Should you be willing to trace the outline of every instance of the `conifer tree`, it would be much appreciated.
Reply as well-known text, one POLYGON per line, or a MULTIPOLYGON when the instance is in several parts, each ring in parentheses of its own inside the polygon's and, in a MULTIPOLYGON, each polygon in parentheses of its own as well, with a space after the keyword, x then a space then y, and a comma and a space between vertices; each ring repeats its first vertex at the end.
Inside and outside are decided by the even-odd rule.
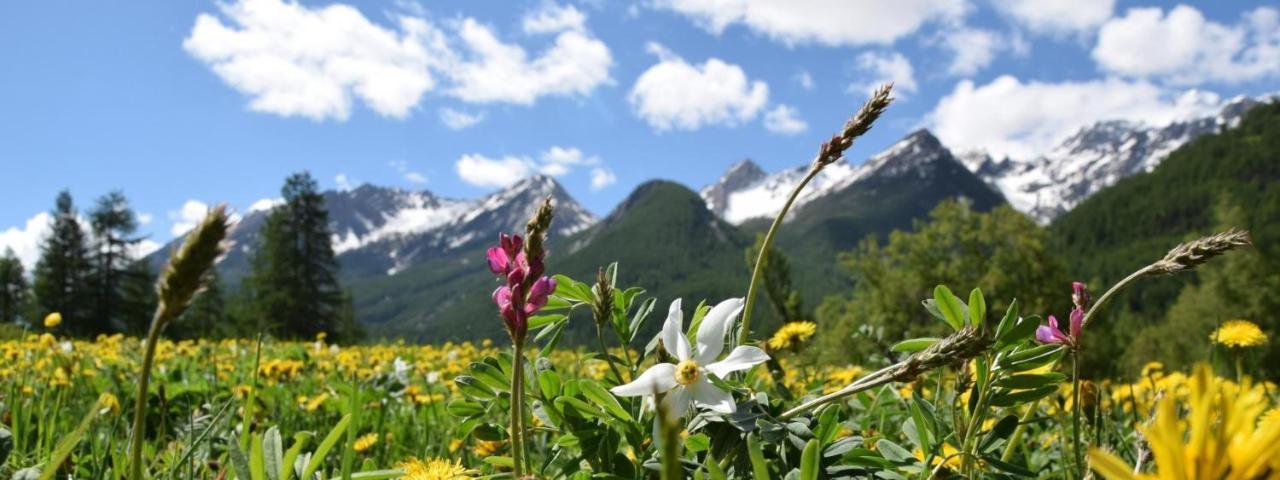
POLYGON ((327 209, 315 181, 307 172, 290 175, 282 189, 284 204, 272 211, 261 231, 259 247, 251 260, 252 271, 245 285, 251 290, 252 313, 262 327, 281 336, 309 338, 323 331, 337 338, 349 332, 342 331, 345 299, 337 280, 338 265, 332 248, 327 209))
POLYGON ((131 249, 143 239, 133 236, 138 226, 134 213, 124 195, 117 190, 101 196, 89 216, 93 232, 92 280, 94 316, 96 320, 95 333, 130 330, 130 322, 138 320, 127 318, 124 314, 124 295, 123 286, 126 280, 137 281, 134 277, 147 274, 134 267, 131 249))
POLYGON ((3 257, 0 257, 0 323, 13 323, 17 321, 26 304, 27 298, 29 294, 24 267, 11 248, 7 248, 3 257))
POLYGON ((151 321, 158 302, 158 296, 156 290, 157 275, 152 266, 146 259, 138 259, 130 263, 126 270, 121 272, 119 292, 119 305, 117 313, 124 332, 139 336, 145 335, 151 321))
POLYGON ((178 338, 219 338, 236 335, 237 331, 236 326, 231 324, 228 319, 226 304, 222 291, 222 283, 216 269, 211 269, 207 275, 206 288, 202 294, 197 298, 170 330, 178 338))
POLYGON ((77 213, 70 193, 65 190, 58 194, 50 225, 50 232, 41 245, 41 256, 35 268, 33 290, 37 304, 34 314, 42 316, 54 312, 61 312, 66 330, 74 334, 87 335, 96 330, 90 317, 92 306, 91 290, 89 286, 90 264, 86 235, 77 217, 77 213))

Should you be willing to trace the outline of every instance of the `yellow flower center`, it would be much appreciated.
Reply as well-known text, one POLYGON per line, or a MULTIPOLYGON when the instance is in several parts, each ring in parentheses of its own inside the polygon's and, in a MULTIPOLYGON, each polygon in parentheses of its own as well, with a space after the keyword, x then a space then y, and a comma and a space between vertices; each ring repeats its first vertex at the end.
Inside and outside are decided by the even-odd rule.
POLYGON ((682 360, 676 367, 675 376, 676 382, 681 385, 690 385, 698 379, 700 372, 699 365, 692 359, 682 360))

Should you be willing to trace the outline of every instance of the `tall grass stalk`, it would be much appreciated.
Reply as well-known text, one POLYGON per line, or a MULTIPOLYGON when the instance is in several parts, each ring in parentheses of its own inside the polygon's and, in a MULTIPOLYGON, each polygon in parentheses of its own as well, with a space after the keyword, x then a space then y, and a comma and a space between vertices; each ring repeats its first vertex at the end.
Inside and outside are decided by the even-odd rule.
POLYGON ((208 279, 207 273, 225 251, 226 246, 223 241, 230 226, 228 212, 223 204, 209 210, 204 219, 187 237, 182 246, 173 253, 157 284, 159 302, 148 331, 135 400, 129 455, 129 480, 142 480, 142 444, 145 433, 145 422, 149 381, 161 332, 172 321, 181 315, 194 299, 205 287, 208 279))
POLYGON ((893 84, 885 84, 878 88, 853 117, 848 120, 841 132, 833 136, 830 141, 823 143, 807 174, 789 195, 781 210, 775 217, 762 243, 754 265, 742 314, 742 320, 737 342, 744 345, 749 341, 751 314, 767 257, 776 235, 788 212, 805 187, 827 166, 842 158, 844 152, 852 146, 854 140, 867 132, 893 100, 890 96, 893 84))

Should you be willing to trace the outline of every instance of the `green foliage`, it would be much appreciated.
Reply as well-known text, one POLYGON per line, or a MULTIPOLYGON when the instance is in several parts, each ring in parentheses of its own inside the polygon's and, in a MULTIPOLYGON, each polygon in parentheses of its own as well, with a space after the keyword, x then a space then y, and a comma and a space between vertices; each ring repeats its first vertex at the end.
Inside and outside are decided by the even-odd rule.
POLYGON ((244 282, 252 316, 260 331, 267 331, 285 337, 311 338, 324 331, 337 339, 357 336, 344 303, 346 298, 337 280, 338 265, 334 256, 327 212, 315 181, 307 172, 290 175, 282 189, 285 204, 273 210, 261 232, 260 242, 251 261, 253 271, 244 282))
POLYGON ((137 309, 131 309, 125 306, 125 282, 152 279, 145 269, 134 268, 131 248, 143 239, 135 236, 138 224, 133 211, 124 195, 118 191, 112 191, 98 198, 93 209, 88 213, 92 231, 91 276, 90 283, 92 291, 93 313, 96 333, 119 331, 142 332, 150 316, 136 317, 137 309))
MULTIPOLYGON (((793 288, 791 278, 791 265, 787 257, 775 247, 771 247, 765 257, 762 280, 763 284, 763 291, 778 318, 784 323, 805 320, 810 318, 804 309, 800 292, 793 288)), ((757 259, 764 240, 764 234, 758 234, 754 244, 746 250, 746 264, 749 268, 753 267, 757 259)))
POLYGON ((26 308, 30 294, 23 265, 10 248, 6 248, 4 256, 0 258, 0 323, 15 323, 20 319, 26 308))
POLYGON ((1095 286, 1112 283, 1164 254, 1168 248, 1192 236, 1208 234, 1225 221, 1215 218, 1215 208, 1225 193, 1239 210, 1230 220, 1231 226, 1250 230, 1257 253, 1232 252, 1224 262, 1192 275, 1141 281, 1113 301, 1105 317, 1090 325, 1089 343, 1082 360, 1085 371, 1095 375, 1117 374, 1117 366, 1135 367, 1139 361, 1115 362, 1132 348, 1131 360, 1146 352, 1170 359, 1184 353, 1197 352, 1202 359, 1207 347, 1207 325, 1227 317, 1248 317, 1257 322, 1273 322, 1275 309, 1259 314, 1256 306, 1266 302, 1246 297, 1270 295, 1274 288, 1251 288, 1213 300, 1215 309, 1196 312, 1189 305, 1213 291, 1222 291, 1223 281, 1209 282, 1204 279, 1218 269, 1239 271, 1243 265, 1254 271, 1247 277, 1261 281, 1280 272, 1280 206, 1280 162, 1276 162, 1276 152, 1280 152, 1280 102, 1253 107, 1238 127, 1202 137, 1174 152, 1151 172, 1128 177, 1097 193, 1055 221, 1050 227, 1053 250, 1063 253, 1071 273, 1095 286), (1160 326, 1168 318, 1168 328, 1192 328, 1194 333, 1178 330, 1178 335, 1200 345, 1176 346, 1178 342, 1149 345, 1155 337, 1173 337, 1160 326), (1201 292, 1191 283, 1217 283, 1201 292))
POLYGON ((33 289, 36 305, 35 311, 36 319, 53 312, 60 312, 64 319, 66 330, 74 334, 88 335, 99 331, 93 316, 90 257, 86 235, 77 218, 77 213, 70 193, 64 190, 58 195, 52 217, 49 234, 41 243, 41 256, 35 267, 33 289))
MULTIPOLYGON (((825 356, 845 360, 855 353, 886 352, 892 344, 906 338, 938 335, 946 332, 941 322, 930 321, 927 312, 900 307, 936 294, 927 286, 945 284, 983 285, 983 292, 994 298, 1018 298, 1027 311, 1044 311, 1068 299, 1058 286, 1065 284, 1061 263, 1049 250, 1046 231, 1010 207, 999 207, 988 213, 975 212, 965 202, 945 201, 931 212, 929 221, 916 221, 912 232, 894 231, 884 246, 874 238, 865 239, 857 250, 840 254, 840 262, 857 283, 851 293, 829 297, 817 311, 818 322, 823 332, 819 344, 825 356), (851 347, 851 336, 868 331, 873 339, 882 339, 881 345, 868 345, 865 341, 851 347)), ((960 326, 969 313, 959 310, 962 303, 947 291, 935 304, 952 327, 960 326)), ((995 303, 984 307, 997 311, 1008 308, 1009 304, 995 303)))

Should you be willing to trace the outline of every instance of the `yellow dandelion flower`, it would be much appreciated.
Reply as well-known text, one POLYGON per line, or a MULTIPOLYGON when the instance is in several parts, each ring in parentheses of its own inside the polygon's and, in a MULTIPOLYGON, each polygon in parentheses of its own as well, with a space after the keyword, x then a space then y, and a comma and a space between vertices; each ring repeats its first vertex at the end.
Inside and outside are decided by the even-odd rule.
POLYGON ((459 460, 449 460, 434 458, 424 462, 415 458, 410 458, 397 466, 405 472, 402 480, 443 480, 466 479, 474 478, 471 471, 465 468, 459 460))
POLYGON ((795 347, 812 337, 816 331, 816 324, 808 321, 797 321, 783 324, 767 342, 768 346, 773 350, 783 350, 795 347))
POLYGON ((498 452, 502 447, 502 441, 487 441, 481 440, 476 442, 476 444, 473 448, 473 453, 478 457, 487 457, 492 456, 498 452))
POLYGON ((463 439, 455 438, 450 441, 449 449, 448 447, 449 453, 453 453, 459 450, 463 444, 463 439))
POLYGON ((1210 337, 1214 342, 1230 348, 1243 348, 1256 347, 1265 344, 1267 340, 1266 334, 1255 324, 1246 320, 1238 320, 1225 321, 1210 337))
POLYGON ((1163 375, 1164 367, 1163 362, 1155 361, 1151 361, 1143 366, 1141 372, 1141 377, 1146 378, 1158 378, 1163 375))
POLYGON ((58 312, 52 312, 45 317, 43 321, 43 325, 47 328, 51 329, 59 326, 62 322, 62 315, 58 312))
POLYGON ((369 433, 364 435, 363 435, 356 439, 353 446, 354 450, 359 453, 364 453, 374 446, 379 441, 378 435, 374 433, 369 433))
POLYGON ((119 413, 121 407, 117 397, 113 393, 105 392, 100 395, 98 401, 98 405, 102 410, 101 414, 114 414, 119 413))
POLYGON ((1214 479, 1258 479, 1280 467, 1280 458, 1274 454, 1280 450, 1280 421, 1257 421, 1268 407, 1269 400, 1265 388, 1245 382, 1239 385, 1212 375, 1210 367, 1203 364, 1196 367, 1189 381, 1189 394, 1181 399, 1174 395, 1165 396, 1157 404, 1155 417, 1151 426, 1141 430, 1151 445, 1155 467, 1152 473, 1135 475, 1132 468, 1114 454, 1095 448, 1090 451, 1090 464, 1108 480, 1157 480, 1187 478, 1214 479), (1186 417, 1181 419, 1179 405, 1186 405, 1186 417))

